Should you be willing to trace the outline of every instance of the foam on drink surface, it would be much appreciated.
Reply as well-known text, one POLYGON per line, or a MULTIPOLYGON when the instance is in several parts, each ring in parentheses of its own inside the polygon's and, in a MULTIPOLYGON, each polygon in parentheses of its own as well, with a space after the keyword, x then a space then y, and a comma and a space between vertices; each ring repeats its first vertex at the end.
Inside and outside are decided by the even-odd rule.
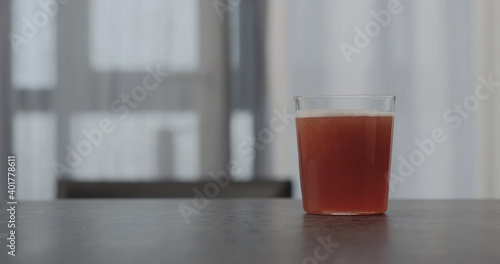
POLYGON ((296 110, 296 118, 301 118, 324 117, 355 117, 360 116, 366 117, 364 116, 373 117, 393 117, 395 113, 391 111, 371 110, 341 110, 331 109, 329 110, 296 110))

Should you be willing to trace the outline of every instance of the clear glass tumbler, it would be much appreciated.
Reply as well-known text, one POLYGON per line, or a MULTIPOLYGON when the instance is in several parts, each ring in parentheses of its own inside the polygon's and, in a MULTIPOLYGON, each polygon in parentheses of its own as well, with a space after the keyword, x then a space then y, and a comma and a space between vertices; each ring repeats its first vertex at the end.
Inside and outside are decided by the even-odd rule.
POLYGON ((304 210, 311 214, 338 215, 363 215, 384 213, 387 209, 389 185, 392 142, 395 102, 395 95, 333 95, 331 96, 295 96, 296 110, 296 120, 301 186, 304 210))

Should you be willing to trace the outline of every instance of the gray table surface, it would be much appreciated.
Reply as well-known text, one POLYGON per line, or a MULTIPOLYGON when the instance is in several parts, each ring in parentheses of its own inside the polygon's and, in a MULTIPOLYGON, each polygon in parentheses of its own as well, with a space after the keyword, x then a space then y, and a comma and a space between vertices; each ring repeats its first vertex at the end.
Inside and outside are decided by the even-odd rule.
MULTIPOLYGON (((418 263, 500 263, 500 201, 390 201, 387 214, 372 216, 321 216, 304 214, 300 200, 286 199, 252 199, 210 200, 207 207, 189 217, 190 223, 186 223, 179 209, 180 204, 193 207, 192 199, 139 199, 135 200, 63 200, 47 202, 19 202, 17 212, 17 256, 13 257, 7 255, 5 232, 1 238, 0 263, 75 263, 192 263, 418 263)), ((6 214, 2 212, 0 218, 2 226, 6 223, 6 214)))

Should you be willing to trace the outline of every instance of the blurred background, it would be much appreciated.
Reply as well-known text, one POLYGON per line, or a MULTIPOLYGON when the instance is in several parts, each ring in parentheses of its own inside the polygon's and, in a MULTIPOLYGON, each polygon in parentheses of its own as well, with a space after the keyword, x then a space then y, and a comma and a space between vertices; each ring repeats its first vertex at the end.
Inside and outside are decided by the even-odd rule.
POLYGON ((198 182, 211 180, 210 174, 228 172, 234 182, 269 181, 292 183, 291 197, 301 198, 292 96, 324 94, 393 94, 397 96, 390 198, 440 199, 461 198, 500 198, 500 91, 500 44, 500 1, 445 0, 433 1, 235 0, 13 0, 0 2, 0 116, 1 124, 0 153, 2 158, 13 153, 17 158, 17 198, 27 200, 49 200, 58 198, 58 181, 69 180, 77 182, 198 182), (443 143, 437 143, 434 151, 418 161, 412 153, 419 149, 414 140, 429 139, 436 128, 443 129, 448 139, 443 143), (407 160, 411 166, 401 167, 407 160))

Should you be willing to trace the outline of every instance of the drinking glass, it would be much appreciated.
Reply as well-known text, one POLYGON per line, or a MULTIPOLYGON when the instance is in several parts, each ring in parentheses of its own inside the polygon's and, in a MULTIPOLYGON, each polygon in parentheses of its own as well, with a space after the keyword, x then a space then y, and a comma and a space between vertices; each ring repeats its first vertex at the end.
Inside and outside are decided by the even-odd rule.
POLYGON ((395 95, 327 95, 325 96, 295 96, 296 112, 296 123, 301 186, 304 210, 311 214, 336 215, 364 215, 384 213, 387 209, 390 174, 391 155, 395 102, 395 95))

